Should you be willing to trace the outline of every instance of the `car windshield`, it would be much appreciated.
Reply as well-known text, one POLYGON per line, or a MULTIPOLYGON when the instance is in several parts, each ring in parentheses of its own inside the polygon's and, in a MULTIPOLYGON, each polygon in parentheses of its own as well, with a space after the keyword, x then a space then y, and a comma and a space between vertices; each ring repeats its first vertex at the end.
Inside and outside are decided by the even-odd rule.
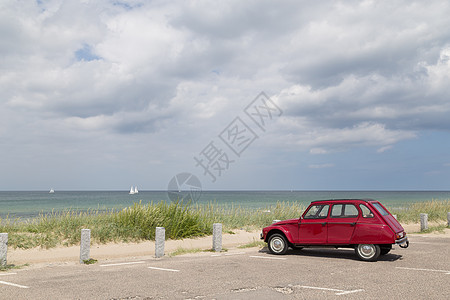
POLYGON ((372 204, 379 213, 384 216, 389 215, 389 213, 378 203, 372 203, 372 204))
POLYGON ((309 219, 326 218, 328 214, 329 206, 330 205, 314 205, 310 207, 310 208, 306 213, 304 216, 305 219, 309 219))

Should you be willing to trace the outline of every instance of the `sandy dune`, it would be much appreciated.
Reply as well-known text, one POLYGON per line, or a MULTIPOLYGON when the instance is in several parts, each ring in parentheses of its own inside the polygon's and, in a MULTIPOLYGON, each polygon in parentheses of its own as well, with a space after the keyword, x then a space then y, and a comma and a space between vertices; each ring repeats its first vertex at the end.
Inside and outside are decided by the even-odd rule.
MULTIPOLYGON (((65 247, 61 246, 49 250, 37 248, 25 250, 19 249, 8 249, 8 264, 13 264, 17 265, 24 264, 74 262, 78 263, 80 255, 80 246, 65 247)), ((97 244, 91 245, 90 253, 90 257, 99 260, 140 257, 153 257, 155 253, 155 241, 146 241, 139 243, 119 243, 97 244)), ((203 250, 212 249, 212 236, 192 239, 176 240, 168 240, 165 244, 165 254, 167 255, 179 248, 192 249, 198 248, 203 250)), ((231 249, 251 242, 259 239, 260 230, 249 232, 242 230, 234 230, 235 234, 223 234, 222 239, 223 248, 231 249)))

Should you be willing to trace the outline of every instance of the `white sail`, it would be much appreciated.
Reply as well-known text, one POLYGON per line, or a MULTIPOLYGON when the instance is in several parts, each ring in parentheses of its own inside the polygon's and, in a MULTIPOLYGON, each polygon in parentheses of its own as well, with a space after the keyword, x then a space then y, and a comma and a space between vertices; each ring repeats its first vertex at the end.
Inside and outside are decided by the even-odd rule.
POLYGON ((50 193, 54 193, 55 192, 53 188, 51 188, 49 192, 50 193))
POLYGON ((138 194, 139 192, 137 186, 135 186, 134 191, 135 194, 138 194))
POLYGON ((130 194, 135 194, 135 189, 134 191, 133 186, 131 186, 129 194, 132 195, 130 194))

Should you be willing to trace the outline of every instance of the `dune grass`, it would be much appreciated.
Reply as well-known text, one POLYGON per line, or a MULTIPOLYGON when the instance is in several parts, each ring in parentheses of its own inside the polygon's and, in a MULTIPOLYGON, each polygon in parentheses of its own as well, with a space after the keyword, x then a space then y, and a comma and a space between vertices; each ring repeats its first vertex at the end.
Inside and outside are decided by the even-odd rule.
POLYGON ((402 223, 415 223, 419 222, 421 213, 428 213, 428 221, 435 222, 447 221, 447 212, 450 212, 450 200, 434 200, 434 199, 430 201, 414 203, 406 207, 402 208, 388 208, 392 214, 396 214, 398 220, 402 223))
MULTIPOLYGON (((297 203, 281 202, 263 209, 253 209, 236 206, 222 206, 212 202, 205 205, 176 202, 169 203, 163 201, 156 203, 143 204, 139 202, 130 207, 120 210, 99 211, 93 210, 82 212, 71 210, 43 215, 30 220, 12 219, 0 219, 0 232, 8 232, 9 246, 15 248, 27 249, 36 247, 51 248, 60 245, 68 246, 79 244, 81 236, 81 229, 86 228, 91 229, 91 239, 93 243, 122 242, 149 240, 154 240, 156 227, 165 227, 166 239, 178 239, 208 235, 212 234, 212 223, 222 223, 224 232, 229 232, 235 229, 259 229, 270 224, 276 219, 280 220, 298 218, 305 209, 303 205, 297 203)), ((446 221, 447 213, 450 209, 450 200, 438 201, 434 200, 429 202, 417 203, 401 209, 389 209, 393 214, 397 214, 399 221, 403 223, 418 222, 420 213, 429 213, 429 221, 446 221)))

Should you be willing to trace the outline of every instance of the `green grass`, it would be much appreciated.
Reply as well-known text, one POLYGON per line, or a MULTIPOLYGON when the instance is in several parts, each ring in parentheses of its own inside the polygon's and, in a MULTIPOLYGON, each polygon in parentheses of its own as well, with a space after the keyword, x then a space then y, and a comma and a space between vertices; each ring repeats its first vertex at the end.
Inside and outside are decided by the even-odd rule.
POLYGON ((14 269, 20 269, 24 267, 29 266, 29 264, 17 265, 12 264, 8 264, 4 266, 0 266, 0 270, 1 272, 8 271, 14 269))
POLYGON ((163 201, 159 203, 151 203, 147 205, 136 203, 132 206, 119 211, 112 210, 107 212, 89 211, 85 212, 69 211, 42 216, 31 220, 7 219, 0 220, 0 232, 7 232, 9 247, 26 249, 39 247, 48 249, 60 245, 71 246, 80 242, 82 228, 91 229, 91 239, 93 243, 122 242, 149 240, 154 240, 156 227, 165 227, 166 238, 173 239, 179 239, 196 236, 208 235, 212 233, 212 223, 205 222, 201 214, 197 211, 191 209, 189 205, 179 202, 170 204, 163 201))
POLYGON ((218 223, 222 223, 224 227, 224 231, 236 229, 247 229, 245 230, 259 229, 272 223, 273 220, 277 219, 282 220, 294 218, 299 218, 305 207, 299 203, 279 202, 275 205, 269 206, 263 209, 252 209, 234 205, 228 206, 220 206, 215 203, 210 203, 206 205, 195 205, 192 209, 200 213, 203 219, 209 224, 218 223))
POLYGON ((169 256, 173 257, 174 256, 187 254, 194 253, 204 252, 207 250, 203 250, 199 248, 194 248, 190 249, 181 247, 178 247, 177 249, 169 254, 169 256))
MULTIPOLYGON (((91 242, 96 243, 121 242, 134 242, 146 240, 154 240, 156 227, 165 227, 166 239, 179 239, 202 236, 211 235, 213 223, 223 223, 223 232, 232 232, 236 229, 252 230, 259 229, 270 224, 276 219, 280 220, 298 218, 305 209, 303 205, 297 203, 281 202, 263 209, 252 209, 234 205, 224 206, 213 202, 204 205, 175 202, 169 203, 162 201, 157 203, 142 204, 140 202, 122 210, 114 210, 104 211, 92 210, 85 212, 70 210, 63 212, 53 212, 48 215, 42 215, 31 220, 0 218, 0 232, 8 233, 8 246, 15 248, 27 249, 36 247, 47 248, 52 248, 59 245, 69 246, 79 244, 81 236, 81 229, 86 228, 91 229, 91 242)), ((430 221, 446 221, 447 213, 450 209, 450 200, 434 201, 416 203, 401 209, 390 209, 391 213, 396 214, 400 222, 404 223, 419 222, 419 213, 428 213, 430 221)))
POLYGON ((84 260, 83 259, 83 263, 87 265, 94 264, 98 262, 98 260, 91 258, 90 259, 84 260))

